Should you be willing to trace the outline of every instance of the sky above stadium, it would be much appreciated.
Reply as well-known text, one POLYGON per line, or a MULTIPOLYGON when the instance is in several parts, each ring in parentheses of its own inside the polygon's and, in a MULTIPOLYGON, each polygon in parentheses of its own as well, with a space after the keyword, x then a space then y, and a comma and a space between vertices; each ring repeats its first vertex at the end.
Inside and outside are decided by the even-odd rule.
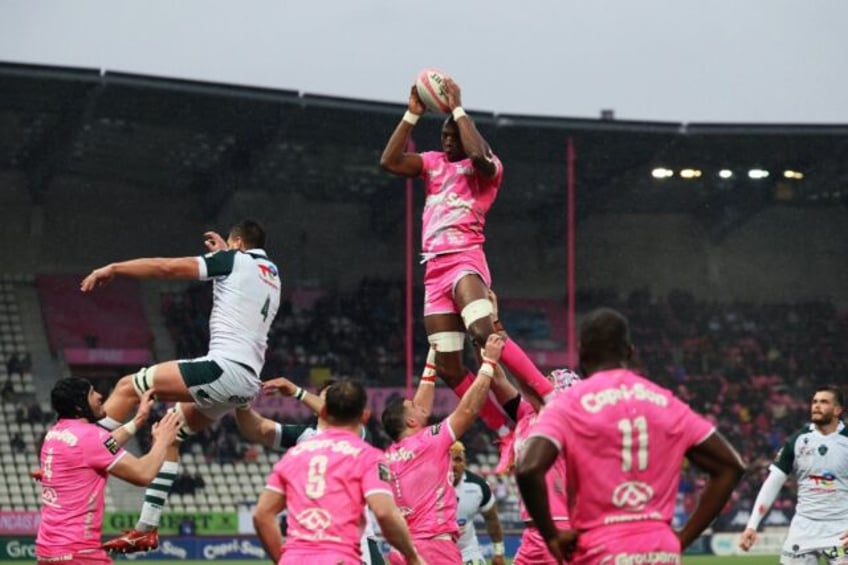
POLYGON ((415 3, 401 0, 37 0, 0 0, 0 61, 105 69, 149 75, 295 90, 312 93, 402 103, 419 68, 436 66, 454 76, 462 88, 465 107, 494 112, 596 118, 602 109, 613 109, 618 119, 766 123, 848 123, 846 64, 848 60, 848 2, 841 0, 637 0, 433 0, 415 3))

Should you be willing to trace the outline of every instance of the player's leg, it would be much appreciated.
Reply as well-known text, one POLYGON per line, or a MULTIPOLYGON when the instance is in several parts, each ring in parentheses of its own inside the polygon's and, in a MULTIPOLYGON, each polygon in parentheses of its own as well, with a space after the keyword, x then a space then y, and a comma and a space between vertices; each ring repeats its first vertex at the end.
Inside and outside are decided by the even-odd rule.
MULTIPOLYGON (((425 327, 431 347, 436 350, 435 363, 437 375, 460 397, 469 389, 475 377, 463 363, 462 356, 466 338, 461 318, 455 314, 437 314, 424 317, 425 327)), ((509 429, 507 420, 502 409, 489 397, 480 412, 480 417, 489 428, 501 434, 508 433, 509 429)))
POLYGON ((169 361, 141 369, 135 373, 122 377, 104 404, 104 410, 108 416, 97 423, 108 429, 113 430, 122 425, 135 410, 141 396, 148 390, 155 387, 156 399, 162 401, 174 402, 179 401, 190 402, 194 399, 184 381, 177 361, 169 361))
MULTIPOLYGON (((478 273, 466 273, 459 279, 454 288, 454 301, 461 314, 463 322, 476 347, 483 347, 489 335, 496 332, 492 319, 493 307, 488 295, 489 289, 478 273)), ((501 363, 517 378, 525 382, 545 400, 553 393, 553 387, 515 341, 510 339, 506 341, 501 357, 501 363)))
POLYGON ((104 549, 117 553, 130 553, 140 551, 148 551, 158 547, 158 529, 163 511, 174 482, 179 474, 179 444, 189 436, 211 425, 216 419, 202 412, 192 403, 180 402, 171 409, 179 414, 182 423, 175 443, 168 447, 164 463, 154 479, 145 490, 142 509, 135 528, 103 544, 104 549))

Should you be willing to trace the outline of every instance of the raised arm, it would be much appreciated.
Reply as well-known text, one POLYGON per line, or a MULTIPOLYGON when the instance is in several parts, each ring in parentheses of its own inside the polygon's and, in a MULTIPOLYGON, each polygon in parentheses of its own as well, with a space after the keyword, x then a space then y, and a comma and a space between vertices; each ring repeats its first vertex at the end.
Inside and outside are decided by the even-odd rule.
POLYGON ((494 375, 494 368, 498 363, 504 344, 503 338, 497 334, 493 334, 488 337, 483 358, 483 362, 472 384, 462 397, 456 409, 448 418, 448 424, 458 440, 473 424, 477 418, 490 390, 491 381, 494 375))
POLYGON ((709 479, 696 507, 686 524, 678 534, 681 544, 681 549, 687 548, 720 513, 747 468, 736 450, 716 431, 704 441, 689 450, 685 456, 697 467, 709 474, 709 479))
POLYGON ((180 417, 176 412, 170 411, 152 427, 153 445, 147 454, 139 458, 127 453, 122 457, 109 469, 109 473, 136 486, 147 486, 153 481, 160 469, 165 459, 168 447, 176 440, 176 436, 180 426, 180 417))
POLYGON ((436 352, 435 348, 431 346, 429 350, 419 383, 413 398, 412 402, 429 417, 432 413, 432 410, 435 397, 435 391, 436 369, 435 362, 436 352))
POLYGON ((380 165, 383 169, 396 175, 413 178, 420 176, 422 169, 422 160, 419 154, 406 152, 406 150, 412 129, 426 109, 418 95, 414 84, 410 93, 407 112, 395 128, 384 149, 380 161, 380 165))
POLYGON ((184 257, 180 258, 142 258, 110 264, 92 271, 82 282, 80 288, 84 292, 89 292, 100 286, 107 284, 116 276, 121 276, 140 279, 190 279, 197 280, 200 276, 200 269, 197 257, 184 257))
POLYGON ((494 160, 492 151, 489 145, 477 129, 473 121, 463 110, 456 112, 454 111, 462 108, 460 87, 454 80, 448 77, 445 81, 445 87, 449 106, 456 122, 463 148, 466 154, 471 160, 476 171, 487 177, 494 177, 497 173, 497 167, 494 160))

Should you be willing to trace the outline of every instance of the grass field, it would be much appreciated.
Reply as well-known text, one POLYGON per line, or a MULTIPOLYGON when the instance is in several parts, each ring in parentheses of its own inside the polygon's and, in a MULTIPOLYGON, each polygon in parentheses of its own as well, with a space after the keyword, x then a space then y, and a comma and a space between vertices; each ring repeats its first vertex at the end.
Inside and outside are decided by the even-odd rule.
MULTIPOLYGON (((685 556, 682 562, 686 565, 774 565, 778 563, 778 556, 760 556, 717 557, 715 556, 685 556)), ((221 560, 228 565, 255 565, 268 562, 261 560, 221 560)), ((209 561, 198 560, 200 561, 177 561, 182 565, 201 565, 209 561)), ((32 561, 11 561, 5 563, 22 565, 27 564, 32 564, 32 561)), ((147 563, 168 563, 164 560, 154 560, 147 563)), ((127 560, 117 560, 116 563, 131 563, 127 560)), ((510 565, 512 560, 507 560, 510 565)))

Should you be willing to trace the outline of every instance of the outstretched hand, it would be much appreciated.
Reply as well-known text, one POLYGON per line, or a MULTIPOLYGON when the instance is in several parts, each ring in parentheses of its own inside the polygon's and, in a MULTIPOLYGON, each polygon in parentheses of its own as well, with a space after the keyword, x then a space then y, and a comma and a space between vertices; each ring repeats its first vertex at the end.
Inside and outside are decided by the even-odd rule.
POLYGON ((446 77, 444 83, 445 91, 447 95, 447 101, 451 111, 456 108, 462 106, 461 97, 461 90, 458 84, 450 77, 446 77))
POLYGON ((228 249, 227 243, 221 235, 214 231, 208 231, 204 233, 204 245, 210 252, 226 250, 228 249))
POLYGON ((504 338, 498 334, 494 333, 489 336, 485 345, 483 356, 484 361, 490 361, 496 364, 499 362, 503 348, 504 348, 505 342, 504 338))
POLYGON ((418 115, 422 115, 426 110, 426 108, 418 93, 417 89, 415 85, 412 85, 410 93, 408 103, 408 110, 412 113, 418 115))
POLYGON ((153 397, 155 392, 154 389, 148 389, 142 396, 139 403, 138 409, 133 419, 137 427, 144 425, 149 417, 154 401, 153 397))
POLYGON ((155 442, 166 442, 168 445, 174 443, 181 425, 181 417, 177 412, 169 410, 159 421, 152 426, 151 434, 155 442))
POLYGON ((284 377, 279 377, 274 379, 269 380, 262 383, 262 390, 265 395, 281 394, 285 396, 293 396, 299 387, 286 378, 284 377))
POLYGON ((112 265, 109 265, 93 270, 89 275, 85 277, 81 283, 80 288, 81 292, 89 292, 93 290, 97 287, 106 285, 114 278, 115 274, 112 265))

